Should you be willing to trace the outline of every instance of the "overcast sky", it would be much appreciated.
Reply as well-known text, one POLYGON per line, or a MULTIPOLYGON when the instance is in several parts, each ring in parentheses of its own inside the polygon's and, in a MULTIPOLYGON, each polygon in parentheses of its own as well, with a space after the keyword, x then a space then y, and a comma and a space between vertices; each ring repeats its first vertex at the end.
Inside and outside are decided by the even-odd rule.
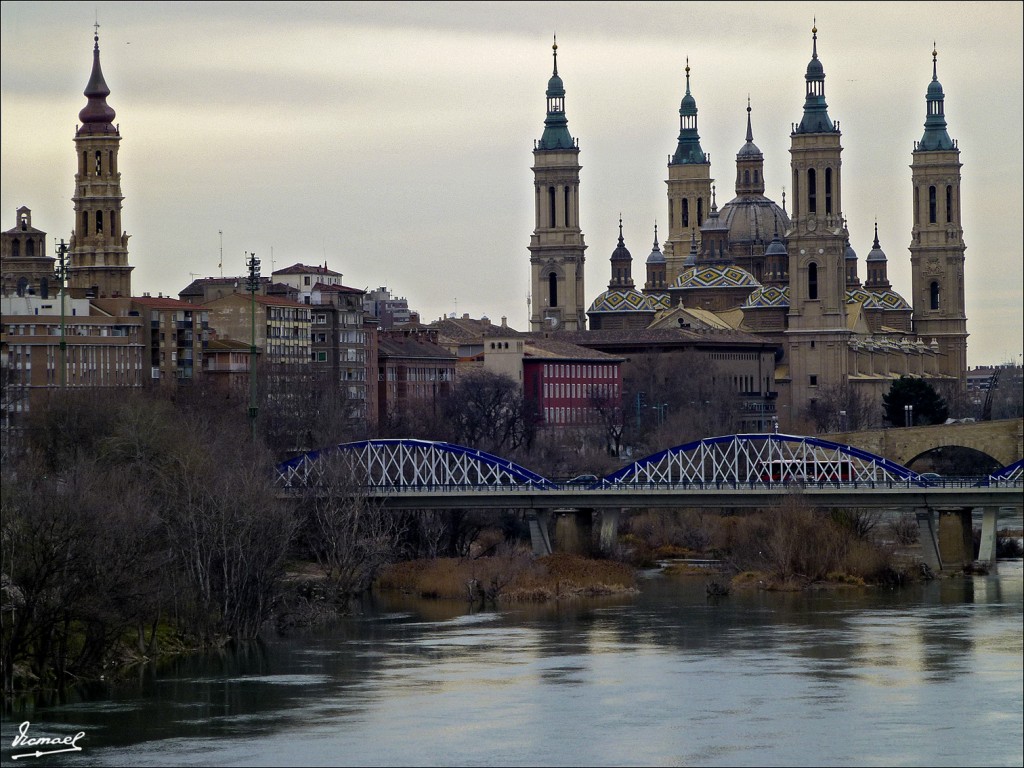
POLYGON ((256 251, 267 273, 296 263, 326 263, 355 288, 387 286, 430 321, 455 311, 528 328, 529 240, 533 227, 532 147, 543 131, 553 32, 557 34, 569 129, 580 145, 582 227, 587 244, 586 287, 589 302, 607 287, 620 213, 639 284, 657 220, 662 241, 667 233, 666 162, 675 148, 687 56, 702 146, 710 154, 719 207, 734 196, 735 155, 744 142, 747 96, 752 100, 754 141, 765 155, 766 195, 780 202, 789 174, 790 126, 801 118, 814 17, 830 115, 842 128, 844 205, 863 280, 876 217, 893 287, 910 299, 911 151, 922 134, 934 39, 949 131, 961 149, 970 365, 1020 360, 1022 341, 1022 3, 1004 3, 667 3, 240 3, 2 2, 2 167, 0 171, 0 229, 14 227, 16 208, 26 204, 52 244, 72 231, 75 160, 73 136, 91 66, 93 24, 98 16, 102 66, 122 135, 119 158, 134 291, 175 295, 195 277, 217 275, 222 245, 224 275, 243 273, 245 251, 256 251))

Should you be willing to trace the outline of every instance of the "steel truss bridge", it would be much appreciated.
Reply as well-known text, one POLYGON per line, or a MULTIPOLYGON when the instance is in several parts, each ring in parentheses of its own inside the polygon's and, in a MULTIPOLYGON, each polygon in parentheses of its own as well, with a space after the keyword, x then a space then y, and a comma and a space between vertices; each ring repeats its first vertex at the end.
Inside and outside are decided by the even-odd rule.
POLYGON ((375 498, 389 508, 492 508, 550 509, 554 508, 761 507, 798 490, 815 506, 868 508, 1021 507, 1024 484, 1024 461, 1017 462, 990 476, 935 480, 868 451, 814 437, 769 433, 712 437, 680 445, 643 458, 609 475, 583 484, 550 480, 509 460, 482 451, 450 443, 409 439, 370 440, 348 443, 300 456, 278 465, 278 483, 285 494, 337 492, 375 498))

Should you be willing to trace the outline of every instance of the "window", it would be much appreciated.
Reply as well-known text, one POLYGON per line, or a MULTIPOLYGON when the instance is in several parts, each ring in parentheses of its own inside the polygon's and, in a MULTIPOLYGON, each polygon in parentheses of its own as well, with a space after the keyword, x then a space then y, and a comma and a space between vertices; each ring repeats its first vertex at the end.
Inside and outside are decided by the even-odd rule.
POLYGON ((936 223, 936 190, 935 186, 929 186, 929 223, 936 223))
POLYGON ((548 188, 549 204, 549 226, 553 228, 556 226, 556 204, 555 189, 553 186, 548 188))
POLYGON ((816 263, 812 262, 808 265, 808 281, 807 286, 809 299, 814 300, 818 299, 818 271, 816 263))
POLYGON ((689 227, 689 212, 688 199, 683 198, 681 202, 682 208, 682 227, 689 227))
POLYGON ((95 217, 96 227, 96 234, 102 234, 103 230, 103 211, 96 211, 95 217))
POLYGON ((20 258, 20 244, 19 240, 15 238, 12 242, 12 258, 20 258))
POLYGON ((554 271, 549 274, 549 306, 554 307, 558 306, 557 279, 557 275, 554 271))
POLYGON ((818 379, 817 375, 810 375, 809 378, 809 385, 812 386, 817 386, 817 379, 818 379))
POLYGON ((95 175, 100 177, 101 173, 101 151, 97 150, 95 153, 95 175))
POLYGON ((567 228, 570 224, 569 218, 570 216, 570 191, 568 186, 563 188, 564 194, 564 223, 567 228))
POLYGON ((946 223, 952 223, 952 186, 947 184, 946 191, 946 223))
POLYGON ((933 281, 930 285, 930 310, 938 310, 940 307, 940 289, 938 281, 933 281))
POLYGON ((816 213, 816 170, 812 168, 807 170, 808 200, 808 213, 812 214, 816 213))
POLYGON ((703 202, 702 198, 697 198, 697 225, 698 227, 702 226, 703 222, 703 202))
POLYGON ((830 214, 833 212, 832 203, 832 168, 826 168, 825 173, 825 194, 826 214, 830 214))

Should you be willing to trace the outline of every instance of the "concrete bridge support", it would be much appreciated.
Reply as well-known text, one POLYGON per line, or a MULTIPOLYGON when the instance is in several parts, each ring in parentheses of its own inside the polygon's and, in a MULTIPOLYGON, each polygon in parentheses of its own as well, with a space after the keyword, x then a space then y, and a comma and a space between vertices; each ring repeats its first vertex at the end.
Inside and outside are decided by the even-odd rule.
POLYGON ((598 541, 601 554, 610 554, 613 550, 617 542, 619 522, 621 511, 616 509, 599 510, 599 530, 598 541))
POLYGON ((554 542, 555 551, 588 556, 592 553, 592 509, 564 509, 556 510, 554 542))
POLYGON ((528 520, 531 538, 532 549, 534 556, 541 556, 551 554, 553 550, 550 533, 551 513, 549 510, 538 510, 535 514, 530 516, 528 520))
POLYGON ((940 557, 943 569, 958 569, 969 565, 974 561, 973 553, 972 508, 948 507, 938 509, 938 540, 940 557))
POLYGON ((979 550, 977 561, 995 567, 997 558, 997 527, 998 509, 990 507, 983 510, 982 526, 979 550))
POLYGON ((916 515, 919 533, 919 541, 921 549, 923 562, 934 572, 939 572, 942 568, 942 564, 936 532, 934 514, 930 508, 923 508, 916 511, 916 515))

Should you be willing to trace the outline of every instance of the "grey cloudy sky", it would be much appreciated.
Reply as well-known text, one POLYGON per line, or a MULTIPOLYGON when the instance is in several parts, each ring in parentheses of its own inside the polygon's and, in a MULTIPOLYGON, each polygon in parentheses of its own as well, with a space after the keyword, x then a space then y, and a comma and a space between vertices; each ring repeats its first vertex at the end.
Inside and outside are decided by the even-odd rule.
POLYGON ((829 111, 843 133, 843 200, 853 246, 863 260, 871 246, 875 218, 894 288, 910 299, 911 150, 922 134, 934 39, 950 134, 961 146, 970 365, 1019 360, 1022 348, 1022 3, 745 3, 558 3, 240 3, 2 2, 0 33, 2 148, 0 171, 0 228, 13 227, 16 207, 27 205, 52 242, 69 235, 73 224, 74 131, 91 65, 93 23, 98 15, 102 66, 123 138, 119 158, 134 291, 175 295, 195 276, 217 275, 222 233, 225 275, 244 272, 244 251, 256 251, 267 273, 296 262, 329 264, 354 288, 388 286, 430 320, 455 311, 527 328, 528 244, 533 227, 532 147, 542 133, 552 34, 557 31, 570 132, 581 144, 581 220, 587 244, 586 289, 590 301, 607 286, 620 212, 639 283, 656 222, 666 223, 666 159, 675 148, 687 56, 703 149, 710 154, 720 207, 734 196, 735 154, 744 142, 747 96, 752 100, 754 140, 765 155, 766 194, 779 202, 787 181, 791 124, 800 120, 815 15, 829 111))

